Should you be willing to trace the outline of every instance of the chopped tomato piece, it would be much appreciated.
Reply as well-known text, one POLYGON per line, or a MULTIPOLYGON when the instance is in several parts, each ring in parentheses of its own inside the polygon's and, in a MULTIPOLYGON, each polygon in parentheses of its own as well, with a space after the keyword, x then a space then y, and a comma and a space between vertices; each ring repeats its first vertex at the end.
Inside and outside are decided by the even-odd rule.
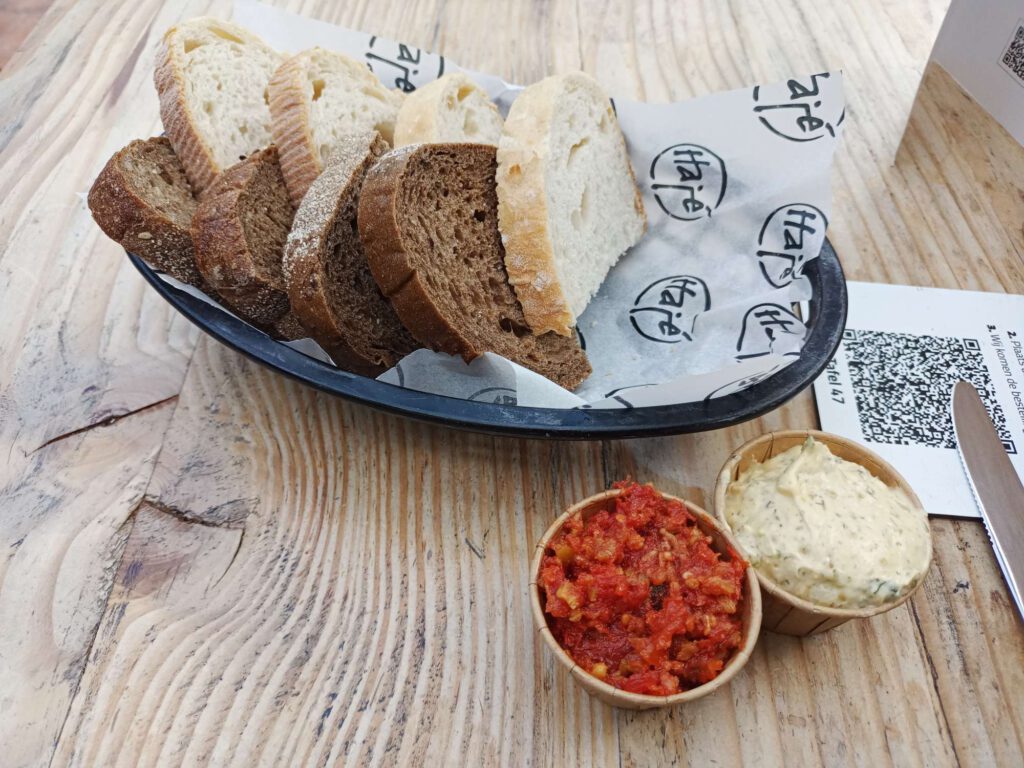
POLYGON ((579 514, 569 518, 547 547, 540 567, 540 583, 545 593, 545 612, 553 635, 579 666, 621 690, 650 695, 671 695, 703 684, 715 678, 742 643, 742 583, 748 564, 734 551, 724 557, 711 548, 711 539, 697 527, 695 518, 680 502, 663 498, 652 486, 625 482, 615 484, 625 492, 615 499, 614 509, 593 514, 585 523, 579 514))

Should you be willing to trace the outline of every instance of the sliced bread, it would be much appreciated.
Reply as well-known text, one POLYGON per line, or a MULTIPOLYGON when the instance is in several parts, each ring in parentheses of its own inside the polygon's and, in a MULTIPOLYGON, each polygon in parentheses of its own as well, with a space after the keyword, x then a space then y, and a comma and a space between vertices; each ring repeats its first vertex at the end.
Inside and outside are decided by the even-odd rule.
POLYGON ((405 327, 425 346, 470 360, 490 350, 535 371, 571 390, 590 374, 590 366, 575 336, 535 335, 528 326, 505 272, 504 254, 497 225, 497 199, 495 191, 495 147, 478 144, 415 144, 390 152, 367 175, 359 202, 358 226, 371 270, 384 295, 389 298, 405 327))
POLYGON ((350 136, 378 131, 390 145, 402 94, 387 89, 366 65, 340 53, 313 47, 290 58, 281 65, 270 82, 269 94, 273 136, 280 153, 282 167, 293 204, 298 206, 311 184, 322 171, 332 150, 350 136))
POLYGON ((415 143, 470 142, 497 145, 501 135, 502 118, 496 106, 481 87, 463 73, 455 72, 443 76, 409 94, 399 110, 395 127, 394 144, 395 148, 415 143))
POLYGON ((370 271, 357 229, 357 212, 359 196, 365 175, 378 158, 389 150, 387 142, 376 132, 351 139, 335 148, 323 172, 309 188, 297 212, 287 243, 284 264, 291 306, 310 336, 326 350, 339 367, 366 376, 379 375, 419 346, 402 324, 388 300, 382 295, 370 271))
POLYGON ((294 312, 291 311, 286 314, 269 328, 265 329, 272 337, 282 340, 293 340, 309 337, 309 333, 301 323, 294 312))
POLYGON ((622 134, 607 95, 593 79, 582 73, 551 76, 523 90, 512 104, 498 148, 498 175, 499 222, 505 245, 507 270, 530 326, 538 333, 549 331, 567 335, 622 253, 641 239, 647 222, 622 134))
POLYGON ((272 334, 295 337, 300 326, 287 320, 290 307, 282 265, 284 248, 294 215, 278 162, 276 148, 270 147, 254 153, 222 173, 200 202, 192 221, 192 233, 199 270, 232 310, 246 321, 272 334))
POLYGON ((181 160, 196 195, 201 197, 217 175, 251 153, 272 143, 267 91, 268 81, 283 58, 256 35, 236 25, 208 17, 198 17, 174 26, 165 33, 158 55, 154 78, 160 101, 160 111, 164 129, 181 160))
POLYGON ((88 205, 95 220, 105 234, 154 268, 164 272, 183 282, 208 290, 196 266, 190 226, 197 205, 181 164, 168 139, 160 136, 144 140, 135 140, 113 155, 95 180, 88 194, 88 205))

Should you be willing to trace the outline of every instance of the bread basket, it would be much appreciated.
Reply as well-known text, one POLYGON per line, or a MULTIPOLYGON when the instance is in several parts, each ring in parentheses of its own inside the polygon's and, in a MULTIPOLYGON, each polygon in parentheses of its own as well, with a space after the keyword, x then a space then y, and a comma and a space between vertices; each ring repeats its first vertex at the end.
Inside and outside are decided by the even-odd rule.
MULTIPOLYGON (((600 680, 578 666, 557 641, 549 628, 543 608, 543 589, 538 583, 538 576, 545 548, 567 519, 578 512, 586 519, 601 510, 609 507, 622 490, 614 489, 591 496, 570 507, 549 527, 536 546, 531 568, 530 599, 536 629, 557 660, 587 692, 609 705, 625 709, 640 710, 676 705, 696 700, 713 692, 728 683, 749 659, 758 636, 761 623, 761 598, 753 568, 748 568, 743 581, 742 603, 743 643, 716 678, 705 684, 689 690, 668 696, 645 695, 624 691, 600 680)), ((667 494, 660 494, 665 498, 683 503, 696 519, 698 527, 712 538, 712 548, 723 553, 731 547, 735 552, 741 552, 734 539, 716 519, 695 505, 667 494)))
MULTIPOLYGON (((888 486, 900 488, 915 506, 923 510, 920 501, 904 478, 890 465, 870 450, 846 438, 815 430, 789 430, 769 433, 746 443, 733 452, 719 474, 714 493, 715 515, 726 528, 725 507, 726 492, 730 483, 755 463, 761 463, 803 442, 810 437, 826 445, 835 456, 860 465, 888 486)), ((763 611, 762 627, 779 635, 808 636, 832 629, 852 619, 863 619, 889 611, 907 601, 923 584, 924 576, 906 593, 894 601, 875 606, 853 609, 835 608, 812 603, 786 591, 761 571, 756 571, 761 588, 763 611)), ((930 548, 928 568, 932 564, 930 548)))

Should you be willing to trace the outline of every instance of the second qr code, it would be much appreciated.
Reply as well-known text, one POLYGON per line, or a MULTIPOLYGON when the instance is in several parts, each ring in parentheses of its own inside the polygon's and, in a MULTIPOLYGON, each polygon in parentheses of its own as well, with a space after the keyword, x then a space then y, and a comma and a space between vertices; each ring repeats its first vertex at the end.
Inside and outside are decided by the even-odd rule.
POLYGON ((1024 24, 1018 22, 1013 35, 1002 55, 1000 62, 1004 69, 1024 85, 1024 24))

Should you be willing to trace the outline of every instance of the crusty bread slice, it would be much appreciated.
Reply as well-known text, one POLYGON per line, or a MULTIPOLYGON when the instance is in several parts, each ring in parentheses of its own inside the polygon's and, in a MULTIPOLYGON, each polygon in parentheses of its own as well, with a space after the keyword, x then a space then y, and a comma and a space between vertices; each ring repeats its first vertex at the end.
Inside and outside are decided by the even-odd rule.
POLYGON ((193 217, 192 228, 197 264, 202 274, 220 295, 228 306, 243 319, 272 334, 294 337, 299 333, 299 326, 287 319, 290 308, 282 265, 284 248, 294 215, 278 162, 276 149, 272 146, 256 152, 222 173, 201 201, 193 217))
POLYGON ((575 336, 532 333, 507 278, 501 241, 497 226, 497 200, 494 181, 496 166, 494 146, 463 144, 414 144, 388 153, 367 175, 360 199, 358 218, 359 231, 373 275, 405 326, 427 347, 470 360, 490 350, 537 372, 571 390, 590 374, 590 366, 575 336))
POLYGON ((324 170, 308 190, 297 212, 287 243, 284 262, 291 306, 310 336, 326 350, 339 367, 366 376, 378 376, 419 346, 402 324, 388 300, 382 295, 370 271, 357 229, 357 212, 359 196, 365 175, 378 158, 389 150, 387 142, 376 133, 352 137, 335 148, 324 170))
POLYGON ((265 329, 272 337, 282 340, 293 340, 310 337, 307 329, 302 325, 294 311, 290 311, 269 328, 265 329))
POLYGON ((270 116, 267 100, 268 81, 283 58, 256 35, 236 25, 208 17, 198 17, 174 26, 165 33, 158 54, 154 78, 160 101, 160 112, 165 131, 181 160, 196 195, 201 197, 218 174, 251 153, 271 144, 270 116))
POLYGON ((167 138, 154 137, 149 139, 133 141, 111 157, 93 184, 88 195, 88 205, 96 222, 109 237, 122 245, 127 251, 140 257, 151 266, 189 284, 209 290, 196 266, 190 227, 196 203, 184 171, 167 138))
POLYGON ((395 148, 415 143, 470 142, 497 145, 501 135, 502 118, 496 106, 489 98, 486 92, 464 73, 454 72, 443 76, 409 94, 399 110, 395 127, 394 144, 395 148))
POLYGON ((498 175, 499 221, 505 245, 507 270, 530 326, 538 333, 552 331, 567 335, 622 253, 641 239, 647 222, 622 134, 607 95, 593 79, 582 73, 551 76, 523 90, 512 104, 498 148, 498 175))
POLYGON ((298 206, 309 187, 321 172, 332 150, 347 137, 378 131, 390 145, 402 94, 398 91, 389 91, 365 65, 343 54, 318 48, 314 48, 295 55, 282 64, 270 81, 269 94, 273 136, 280 153, 282 167, 293 204, 298 206))

